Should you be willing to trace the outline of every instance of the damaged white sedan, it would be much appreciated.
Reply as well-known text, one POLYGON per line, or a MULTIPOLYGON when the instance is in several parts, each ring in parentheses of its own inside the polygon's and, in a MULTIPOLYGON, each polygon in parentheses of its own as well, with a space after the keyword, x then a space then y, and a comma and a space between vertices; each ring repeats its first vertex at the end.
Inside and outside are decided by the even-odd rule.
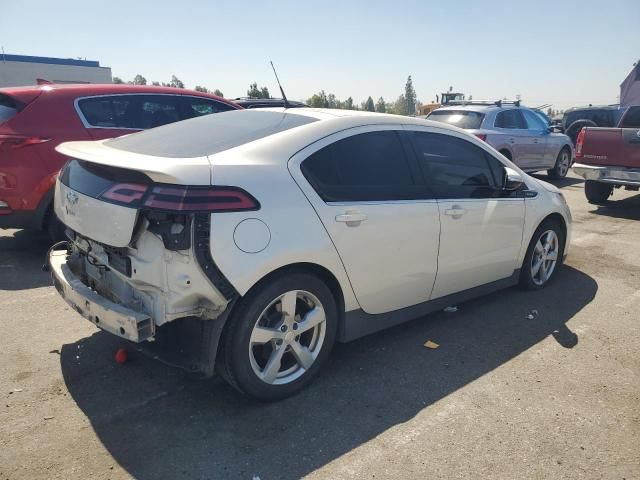
POLYGON ((369 113, 298 108, 234 111, 198 118, 115 139, 61 144, 57 149, 70 158, 56 184, 55 209, 71 240, 65 249, 50 252, 49 263, 57 290, 76 311, 102 329, 133 342, 162 351, 191 369, 211 376, 217 369, 235 388, 258 399, 273 400, 291 395, 309 383, 325 362, 335 341, 347 341, 489 292, 517 284, 532 289, 541 288, 553 278, 566 255, 572 217, 562 195, 555 187, 526 175, 487 144, 457 128, 413 118, 369 113))

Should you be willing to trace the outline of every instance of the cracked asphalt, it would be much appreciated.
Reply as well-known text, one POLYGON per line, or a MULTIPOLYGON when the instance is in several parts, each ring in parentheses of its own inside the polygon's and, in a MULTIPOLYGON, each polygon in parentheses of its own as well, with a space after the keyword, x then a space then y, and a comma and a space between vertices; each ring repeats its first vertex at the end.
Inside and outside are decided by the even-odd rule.
POLYGON ((0 229, 0 479, 291 479, 417 479, 430 478, 631 479, 640 476, 640 194, 617 191, 610 207, 595 207, 585 202, 582 180, 573 176, 555 183, 563 189, 574 214, 574 235, 567 263, 550 287, 534 293, 510 289, 460 305, 456 313, 441 312, 336 348, 328 367, 312 386, 295 397, 275 404, 257 404, 241 397, 220 379, 203 381, 142 356, 135 356, 125 365, 116 364, 113 355, 122 342, 88 324, 64 304, 40 268, 48 244, 35 233, 0 229), (422 346, 428 339, 441 345, 433 351, 422 346))

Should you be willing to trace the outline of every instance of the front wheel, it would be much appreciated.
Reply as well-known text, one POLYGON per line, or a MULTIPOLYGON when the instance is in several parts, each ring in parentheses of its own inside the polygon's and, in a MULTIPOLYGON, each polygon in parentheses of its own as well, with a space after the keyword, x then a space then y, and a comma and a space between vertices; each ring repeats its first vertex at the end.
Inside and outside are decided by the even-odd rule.
POLYGON ((525 289, 530 290, 535 290, 540 289, 547 285, 553 278, 562 262, 565 238, 564 233, 558 222, 549 219, 544 221, 536 230, 529 245, 520 273, 520 286, 525 289))
POLYGON ((336 303, 330 289, 317 277, 306 273, 289 273, 272 279, 260 285, 241 300, 225 328, 220 363, 223 377, 242 393, 263 401, 273 401, 288 397, 306 386, 317 374, 328 357, 336 337, 338 317, 336 303))
POLYGON ((589 203, 597 205, 604 205, 613 192, 613 186, 609 184, 604 183, 591 180, 587 180, 585 183, 585 195, 589 203))
POLYGON ((548 176, 553 179, 560 179, 566 177, 566 176, 571 165, 571 155, 569 149, 565 147, 559 153, 556 159, 555 163, 554 168, 547 170, 548 176))

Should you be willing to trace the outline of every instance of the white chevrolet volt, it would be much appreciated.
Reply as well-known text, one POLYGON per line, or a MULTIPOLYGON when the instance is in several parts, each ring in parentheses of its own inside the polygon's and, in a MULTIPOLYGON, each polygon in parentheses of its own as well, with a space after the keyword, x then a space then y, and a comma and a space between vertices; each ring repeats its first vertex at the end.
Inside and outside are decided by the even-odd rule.
POLYGON ((78 313, 102 329, 146 348, 185 358, 184 367, 209 375, 218 372, 241 392, 265 401, 288 397, 309 383, 325 363, 335 341, 345 342, 516 283, 527 289, 542 288, 555 276, 566 254, 572 218, 562 193, 553 186, 528 176, 487 144, 456 127, 414 118, 361 112, 299 108, 234 111, 205 116, 114 139, 92 142, 68 142, 57 148, 70 159, 57 178, 54 208, 71 240, 63 250, 51 250, 48 261, 57 290, 78 313))

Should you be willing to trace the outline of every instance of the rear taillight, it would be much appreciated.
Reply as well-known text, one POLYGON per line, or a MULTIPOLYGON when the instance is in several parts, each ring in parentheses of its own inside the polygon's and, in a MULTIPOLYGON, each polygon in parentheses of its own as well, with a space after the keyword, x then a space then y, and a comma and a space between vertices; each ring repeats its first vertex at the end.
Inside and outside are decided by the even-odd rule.
POLYGON ((575 153, 575 157, 577 158, 581 158, 582 156, 582 150, 584 141, 585 131, 583 127, 579 133, 576 139, 575 153))
POLYGON ((110 187, 110 188, 100 195, 101 198, 109 200, 119 204, 131 206, 138 206, 141 200, 148 189, 147 185, 128 183, 118 183, 110 187))
POLYGON ((51 138, 47 138, 35 136, 11 135, 0 135, 0 150, 7 150, 16 149, 32 145, 48 142, 51 138))
POLYGON ((488 134, 475 133, 474 135, 478 138, 483 141, 486 141, 487 135, 488 134))
POLYGON ((259 210, 259 204, 255 198, 245 191, 236 187, 219 186, 209 187, 179 186, 164 186, 158 185, 153 187, 143 202, 143 206, 150 209, 177 212, 213 212, 259 210))

